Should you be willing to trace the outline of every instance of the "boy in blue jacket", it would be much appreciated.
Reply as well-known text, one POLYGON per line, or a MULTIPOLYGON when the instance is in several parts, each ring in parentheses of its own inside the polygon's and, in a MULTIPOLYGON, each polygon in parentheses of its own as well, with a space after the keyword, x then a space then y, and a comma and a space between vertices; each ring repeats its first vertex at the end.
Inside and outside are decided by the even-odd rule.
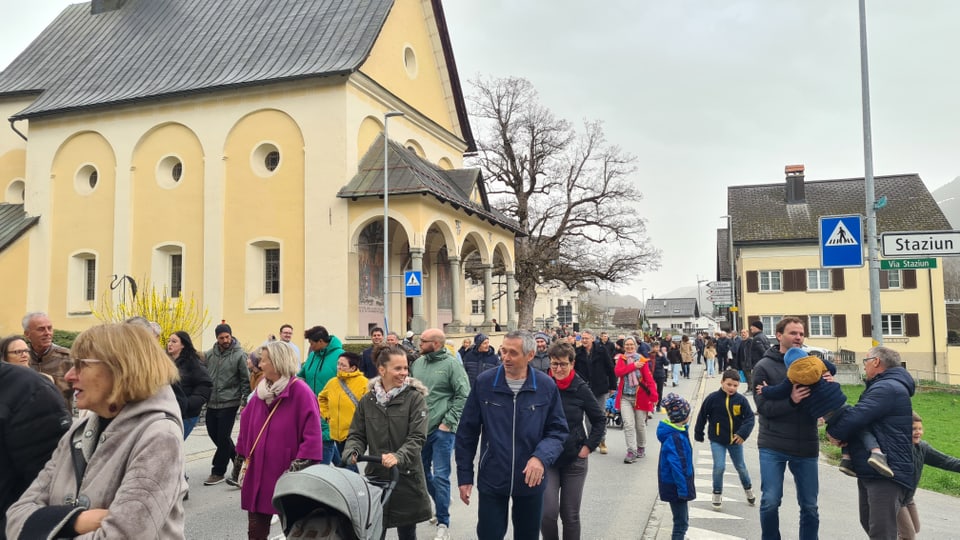
POLYGON ((755 424, 755 416, 746 397, 738 393, 739 382, 739 372, 729 368, 722 373, 720 389, 708 395, 701 405, 694 431, 694 437, 697 442, 704 442, 704 427, 709 422, 708 434, 713 458, 713 486, 712 505, 714 509, 719 511, 722 506, 722 492, 726 458, 728 452, 740 479, 748 504, 753 506, 756 500, 752 488, 752 484, 743 456, 743 443, 749 436, 755 424))
POLYGON ((663 401, 668 417, 660 422, 657 429, 657 436, 661 444, 658 468, 658 483, 660 500, 670 503, 673 519, 672 540, 684 540, 689 524, 688 501, 694 500, 696 496, 694 476, 692 448, 687 429, 690 411, 690 405, 683 397, 671 392, 663 401))

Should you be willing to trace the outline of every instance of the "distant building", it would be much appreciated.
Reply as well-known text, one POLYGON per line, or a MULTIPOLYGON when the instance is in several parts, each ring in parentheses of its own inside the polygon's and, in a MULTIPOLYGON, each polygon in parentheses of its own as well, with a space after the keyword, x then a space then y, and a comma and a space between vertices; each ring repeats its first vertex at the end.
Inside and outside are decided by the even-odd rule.
POLYGON ((697 298, 650 298, 646 303, 643 309, 643 315, 650 326, 650 332, 655 332, 690 335, 698 331, 713 331, 716 327, 715 322, 710 318, 701 314, 697 298))

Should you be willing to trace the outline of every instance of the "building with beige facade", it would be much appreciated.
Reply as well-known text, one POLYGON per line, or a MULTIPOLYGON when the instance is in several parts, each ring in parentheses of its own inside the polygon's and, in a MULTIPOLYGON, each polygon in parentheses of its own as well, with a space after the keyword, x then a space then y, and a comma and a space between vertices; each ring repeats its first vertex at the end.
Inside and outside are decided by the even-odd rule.
MULTIPOLYGON (((58 328, 80 330, 96 323, 92 310, 123 276, 152 283, 175 295, 191 295, 207 308, 213 321, 227 320, 238 336, 252 343, 288 322, 300 330, 321 323, 341 337, 365 336, 371 326, 383 326, 383 240, 389 241, 390 330, 463 325, 468 311, 461 261, 476 260, 487 283, 485 324, 489 324, 494 268, 501 268, 505 286, 512 295, 515 224, 491 208, 478 171, 462 169, 463 155, 475 148, 440 0, 281 0, 239 3, 222 0, 96 0, 67 7, 0 75, 0 115, 10 119, 10 129, 0 130, 0 274, 6 298, 0 310, 0 334, 19 332, 19 320, 25 311, 48 311, 58 328), (417 299, 400 296, 403 270, 422 270, 424 295, 417 299), (389 130, 389 223, 383 231, 384 128, 389 130), (403 113, 385 122, 388 111, 403 113)), ((511 307, 502 323, 517 319, 511 307)))

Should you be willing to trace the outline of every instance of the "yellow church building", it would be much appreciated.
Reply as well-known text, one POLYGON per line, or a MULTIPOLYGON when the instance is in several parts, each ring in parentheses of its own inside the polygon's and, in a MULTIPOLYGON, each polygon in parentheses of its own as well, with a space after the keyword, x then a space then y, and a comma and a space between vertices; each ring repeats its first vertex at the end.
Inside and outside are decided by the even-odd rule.
MULTIPOLYGON (((0 114, 10 120, 10 129, 0 130, 0 271, 5 301, 0 309, 0 334, 20 333, 19 320, 26 311, 48 311, 57 328, 79 330, 97 323, 93 308, 125 276, 152 283, 174 295, 191 294, 207 308, 213 321, 227 320, 236 335, 253 344, 288 322, 300 330, 319 323, 340 337, 365 336, 371 327, 383 325, 383 222, 384 130, 388 131, 390 290, 401 293, 403 270, 423 271, 423 297, 389 296, 389 330, 460 327, 471 309, 463 302, 465 266, 483 273, 485 284, 485 322, 489 322, 495 272, 513 295, 514 240, 518 225, 490 207, 479 171, 462 169, 463 154, 476 151, 440 0, 272 0, 268 2, 232 2, 225 0, 96 0, 67 7, 0 75, 0 114)), ((515 325, 516 314, 510 302, 509 325, 515 325)), ((194 336, 209 345, 213 335, 194 336)))

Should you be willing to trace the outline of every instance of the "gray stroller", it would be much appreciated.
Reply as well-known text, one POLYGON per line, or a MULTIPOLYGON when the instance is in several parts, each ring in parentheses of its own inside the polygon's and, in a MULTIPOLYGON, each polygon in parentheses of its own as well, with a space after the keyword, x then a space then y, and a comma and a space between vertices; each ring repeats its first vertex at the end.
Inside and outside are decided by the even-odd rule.
MULTIPOLYGON (((283 530, 287 539, 380 540, 383 534, 382 522, 383 510, 399 479, 398 467, 391 468, 391 481, 384 483, 374 481, 347 469, 326 465, 315 465, 298 472, 284 474, 277 482, 272 503, 279 513, 283 530)), ((380 463, 380 456, 360 456, 357 461, 380 463)))

